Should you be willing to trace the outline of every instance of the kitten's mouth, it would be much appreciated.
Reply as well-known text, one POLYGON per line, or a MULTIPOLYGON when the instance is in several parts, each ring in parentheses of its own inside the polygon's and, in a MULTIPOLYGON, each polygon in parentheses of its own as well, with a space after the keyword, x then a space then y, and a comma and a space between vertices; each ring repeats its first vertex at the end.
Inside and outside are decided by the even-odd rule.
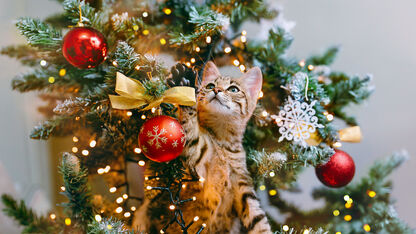
POLYGON ((221 101, 221 99, 220 99, 216 96, 215 96, 208 102, 210 103, 214 101, 215 101, 221 105, 229 109, 232 109, 230 107, 221 101))

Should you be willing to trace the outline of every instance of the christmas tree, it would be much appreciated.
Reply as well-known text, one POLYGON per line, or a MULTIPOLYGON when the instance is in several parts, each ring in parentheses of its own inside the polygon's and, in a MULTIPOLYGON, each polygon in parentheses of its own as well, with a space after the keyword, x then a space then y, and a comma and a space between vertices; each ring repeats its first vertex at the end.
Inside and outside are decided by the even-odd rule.
MULTIPOLYGON (((70 152, 63 153, 59 169, 63 178, 62 194, 68 200, 45 216, 36 213, 27 206, 8 195, 3 195, 4 212, 24 227, 23 233, 235 233, 414 233, 395 213, 390 195, 392 184, 386 177, 407 158, 406 153, 396 153, 384 160, 375 162, 368 175, 350 184, 355 172, 354 160, 340 148, 343 142, 359 142, 362 133, 355 118, 346 112, 346 107, 366 100, 372 93, 369 76, 359 77, 330 69, 339 49, 334 47, 302 61, 289 57, 287 51, 293 40, 278 9, 274 9, 264 0, 209 0, 205 1, 177 0, 144 1, 136 0, 57 0, 65 10, 46 19, 20 18, 15 25, 27 40, 27 44, 2 48, 1 53, 21 61, 23 65, 33 68, 27 73, 19 75, 12 81, 13 89, 21 92, 40 91, 49 104, 41 108, 48 120, 35 127, 30 138, 46 140, 54 136, 71 136, 75 145, 70 152), (313 198, 325 200, 325 205, 319 209, 304 211, 280 197, 282 191, 297 192, 297 179, 303 168, 315 166, 317 176, 326 187, 315 189, 313 198), (223 187, 228 188, 219 199, 204 192, 224 177, 212 180, 219 171, 212 167, 225 158, 224 165, 231 165, 232 155, 245 155, 239 161, 249 176, 243 181, 226 180, 223 187), (213 126, 244 134, 243 139, 234 138, 203 125, 207 115, 200 107, 204 95, 213 95, 224 108, 213 126), (265 25, 276 24, 266 29, 269 37, 263 41, 254 39, 244 28, 245 23, 253 21, 265 25), (259 203, 257 194, 263 194, 263 200, 286 217, 283 222, 259 208, 252 218, 253 207, 259 203), (226 208, 237 222, 237 230, 230 225, 219 228, 215 225, 229 218, 217 213, 226 208), (189 149, 201 145, 196 153, 218 155, 204 162, 204 174, 198 166, 201 159, 189 160, 197 154, 189 149), (235 129, 236 113, 220 115, 233 108, 238 108, 248 120, 235 129), (221 76, 216 67, 234 68, 234 79, 221 76), (335 117, 350 127, 338 129, 333 123, 335 117), (231 193, 240 187, 253 188, 256 192, 231 193), (209 139, 212 149, 204 146, 200 139, 209 139), (232 206, 225 208, 226 201, 233 197, 232 206), (226 105, 227 98, 238 101, 226 105), (196 124, 195 132, 187 131, 196 124), (229 82, 225 89, 220 82, 229 82)), ((237 168, 230 166, 224 178, 234 178, 239 174, 237 168)))

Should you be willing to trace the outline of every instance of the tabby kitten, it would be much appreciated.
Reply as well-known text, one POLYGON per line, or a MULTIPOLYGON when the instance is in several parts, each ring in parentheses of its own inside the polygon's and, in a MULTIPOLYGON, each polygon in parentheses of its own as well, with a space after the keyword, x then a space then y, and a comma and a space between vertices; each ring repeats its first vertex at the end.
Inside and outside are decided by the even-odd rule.
MULTIPOLYGON (((252 181, 246 166, 246 154, 243 148, 242 140, 246 125, 255 108, 262 84, 262 74, 258 67, 252 68, 241 77, 236 79, 222 76, 214 63, 208 62, 205 67, 201 84, 198 94, 196 107, 182 107, 179 119, 186 133, 187 141, 183 154, 186 158, 187 167, 192 174, 204 179, 202 183, 189 183, 187 187, 183 192, 182 197, 197 196, 195 202, 185 204, 182 209, 185 217, 191 219, 195 216, 199 216, 200 221, 191 226, 188 233, 196 233, 203 222, 207 225, 203 233, 272 233, 264 211, 261 208, 253 186, 252 181)), ((176 224, 176 230, 173 226, 168 229, 166 233, 181 233, 176 224)))

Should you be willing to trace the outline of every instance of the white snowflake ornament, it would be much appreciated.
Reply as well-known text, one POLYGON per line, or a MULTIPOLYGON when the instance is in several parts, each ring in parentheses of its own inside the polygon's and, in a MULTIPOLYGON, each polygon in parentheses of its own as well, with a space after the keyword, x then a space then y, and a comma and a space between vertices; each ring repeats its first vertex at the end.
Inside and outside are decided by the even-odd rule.
POLYGON ((285 139, 299 143, 304 146, 307 146, 306 140, 310 138, 310 133, 316 132, 316 128, 323 128, 324 126, 318 123, 318 119, 315 115, 316 112, 313 108, 317 100, 314 100, 310 105, 306 102, 301 102, 297 100, 293 100, 289 95, 287 102, 276 118, 277 125, 280 127, 279 132, 281 135, 278 141, 280 142, 285 139))

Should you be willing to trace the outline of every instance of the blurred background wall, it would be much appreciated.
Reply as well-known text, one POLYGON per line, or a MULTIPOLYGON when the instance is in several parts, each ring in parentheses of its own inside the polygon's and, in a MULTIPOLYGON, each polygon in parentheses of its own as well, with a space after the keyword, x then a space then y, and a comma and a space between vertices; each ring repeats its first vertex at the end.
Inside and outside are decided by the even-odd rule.
MULTIPOLYGON (((317 53, 332 45, 342 45, 342 52, 332 68, 354 74, 374 73, 373 83, 377 88, 370 101, 363 105, 351 108, 351 112, 357 116, 364 135, 362 144, 345 144, 342 148, 354 158, 357 168, 355 180, 366 174, 368 168, 375 159, 383 157, 396 150, 407 149, 411 156, 416 154, 415 134, 416 130, 416 99, 414 92, 416 81, 413 70, 416 66, 416 27, 414 27, 416 2, 411 0, 397 2, 384 0, 272 0, 272 4, 283 5, 285 17, 296 22, 296 27, 291 31, 295 38, 290 54, 300 59, 304 58, 312 53, 317 53)), ((20 94, 11 90, 10 82, 14 75, 25 70, 18 62, 0 56, 0 102, 2 109, 0 117, 0 193, 7 192, 16 194, 43 212, 52 207, 56 192, 56 163, 61 141, 46 142, 29 140, 30 129, 43 118, 37 113, 37 107, 42 102, 33 94, 20 94)), ((14 27, 13 20, 20 16, 43 17, 61 10, 59 5, 50 0, 0 0, 0 47, 24 42, 14 27)), ((414 198, 416 173, 416 158, 412 158, 393 175, 394 187, 393 197, 397 199, 398 212, 412 227, 416 228, 416 220, 412 217, 416 206, 414 198)), ((314 171, 311 167, 300 177, 300 184, 303 191, 299 195, 284 194, 295 203, 306 208, 319 207, 320 202, 312 200, 310 193, 313 188, 321 185, 314 175, 314 171)), ((247 30, 254 32, 258 28, 252 27, 247 30)))

